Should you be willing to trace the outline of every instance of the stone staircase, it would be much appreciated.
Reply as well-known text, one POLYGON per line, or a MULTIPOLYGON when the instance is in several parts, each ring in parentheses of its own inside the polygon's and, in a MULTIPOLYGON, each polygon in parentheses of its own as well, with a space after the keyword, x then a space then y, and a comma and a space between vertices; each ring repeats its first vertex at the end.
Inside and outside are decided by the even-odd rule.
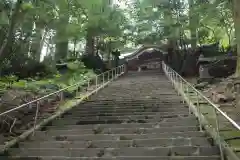
POLYGON ((58 119, 51 122, 40 131, 37 130, 34 137, 30 137, 25 141, 19 143, 15 148, 11 148, 1 159, 12 160, 95 160, 189 160, 220 160, 219 149, 213 142, 213 141, 204 131, 200 131, 197 120, 193 115, 189 114, 188 107, 181 103, 181 98, 176 93, 170 83, 164 75, 158 71, 145 71, 143 72, 132 72, 113 82, 106 88, 100 91, 84 103, 68 112, 58 119))

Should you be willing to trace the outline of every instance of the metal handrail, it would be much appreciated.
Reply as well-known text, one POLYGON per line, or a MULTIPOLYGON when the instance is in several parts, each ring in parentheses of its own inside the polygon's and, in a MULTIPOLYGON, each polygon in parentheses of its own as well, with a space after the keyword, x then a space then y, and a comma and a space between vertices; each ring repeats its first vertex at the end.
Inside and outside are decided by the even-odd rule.
MULTIPOLYGON (((31 104, 42 100, 46 98, 59 93, 63 91, 65 91, 70 88, 77 86, 83 82, 79 82, 74 84, 59 90, 46 95, 39 98, 23 104, 19 106, 14 108, 1 113, 0 112, 0 116, 4 115, 11 112, 27 106, 31 104)), ((106 73, 110 72, 118 68, 119 67, 116 67, 109 71, 107 71, 98 75, 95 76, 97 77, 103 75, 106 73)), ((91 79, 87 79, 88 81, 91 79)), ((118 66, 120 67, 124 66, 122 65, 123 66, 118 66)))
POLYGON ((204 95, 191 84, 187 81, 184 78, 171 68, 169 67, 164 63, 162 63, 166 66, 183 81, 190 87, 199 95, 203 98, 215 109, 230 122, 231 122, 231 124, 239 130, 240 130, 240 126, 231 118, 224 112, 217 106, 219 105, 214 104, 211 100, 204 95))
MULTIPOLYGON (((34 117, 34 123, 33 125, 35 129, 35 127, 37 122, 39 111, 40 106, 39 102, 48 98, 53 95, 58 95, 59 93, 62 101, 63 97, 63 91, 66 91, 67 89, 75 87, 78 88, 77 86, 78 86, 83 83, 81 82, 79 82, 74 84, 59 90, 51 93, 44 96, 31 101, 18 106, 12 109, 0 113, 0 117, 5 116, 9 117, 8 114, 14 111, 16 111, 22 108, 30 106, 35 103, 38 105, 34 106, 36 109, 34 117)), ((100 88, 104 87, 108 82, 113 80, 120 76, 120 75, 124 74, 125 70, 125 65, 122 65, 100 74, 90 79, 86 79, 86 80, 88 83, 87 90, 90 86, 90 82, 91 80, 95 80, 96 83, 94 85, 97 87, 92 90, 97 90, 100 88), (100 78, 100 83, 98 82, 99 80, 100 78), (107 76, 107 78, 104 77, 107 76), (111 74, 111 79, 110 77, 111 74)), ((14 121, 12 125, 10 130, 12 130, 13 126, 15 123, 16 119, 13 118, 15 117, 11 117, 9 118, 14 119, 14 121)), ((78 90, 77 88, 76 95, 77 97, 78 91, 78 90)))
MULTIPOLYGON (((202 125, 206 122, 206 118, 201 112, 200 106, 199 99, 205 100, 213 110, 214 125, 216 125, 217 126, 210 128, 213 130, 211 131, 207 129, 212 135, 215 139, 219 147, 221 160, 224 160, 224 154, 227 153, 231 158, 231 160, 239 160, 239 158, 234 152, 228 144, 223 140, 222 139, 220 133, 220 125, 218 117, 218 113, 220 113, 219 115, 223 116, 234 128, 233 129, 235 132, 235 129, 240 130, 240 126, 231 118, 225 113, 215 104, 199 91, 191 84, 188 82, 186 80, 170 67, 163 62, 162 63, 162 68, 166 75, 172 83, 175 88, 178 92, 178 93, 182 95, 184 100, 188 103, 189 111, 190 115, 192 110, 195 115, 198 118, 200 131, 202 130, 202 125), (189 89, 191 89, 196 95, 197 104, 191 102, 191 97, 189 94, 189 89), (223 152, 223 148, 225 151, 227 152, 223 152)), ((212 126, 211 122, 210 123, 212 126)))

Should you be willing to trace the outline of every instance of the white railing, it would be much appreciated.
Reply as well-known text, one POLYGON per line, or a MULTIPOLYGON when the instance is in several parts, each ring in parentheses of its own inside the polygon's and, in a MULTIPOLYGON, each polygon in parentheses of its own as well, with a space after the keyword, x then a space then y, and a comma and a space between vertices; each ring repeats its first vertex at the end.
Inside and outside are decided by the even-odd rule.
POLYGON ((187 103, 189 107, 189 115, 192 112, 196 115, 199 121, 199 125, 200 131, 203 127, 208 131, 209 131, 211 135, 219 146, 220 151, 222 160, 224 159, 224 153, 226 153, 231 156, 230 160, 239 160, 232 148, 228 143, 224 141, 224 137, 222 133, 227 130, 228 131, 239 131, 240 127, 236 122, 220 109, 219 109, 218 105, 215 104, 188 82, 175 71, 163 62, 162 63, 162 67, 165 74, 171 82, 177 91, 179 95, 180 95, 184 98, 183 103, 187 103))
MULTIPOLYGON (((54 99, 58 98, 59 102, 64 100, 64 92, 71 90, 71 91, 75 92, 75 96, 81 96, 79 90, 83 83, 79 82, 80 83, 77 83, 49 94, 26 103, 15 107, 15 108, 8 110, 4 112, 0 113, 0 126, 6 124, 9 126, 9 132, 12 132, 12 130, 14 126, 18 120, 26 118, 27 117, 16 117, 20 114, 17 113, 20 112, 24 109, 24 111, 28 110, 32 110, 31 115, 29 115, 31 119, 31 120, 27 123, 32 125, 28 128, 33 128, 33 135, 35 130, 38 119, 41 115, 41 111, 44 106, 43 104, 49 103, 49 99, 54 99)), ((90 95, 96 92, 100 89, 104 87, 111 81, 112 81, 125 73, 125 65, 122 65, 117 67, 98 75, 93 78, 85 80, 85 84, 88 86, 84 88, 90 94, 85 94, 83 98, 82 99, 86 98, 90 95)), ((28 125, 26 124, 21 124, 24 125, 28 125)))

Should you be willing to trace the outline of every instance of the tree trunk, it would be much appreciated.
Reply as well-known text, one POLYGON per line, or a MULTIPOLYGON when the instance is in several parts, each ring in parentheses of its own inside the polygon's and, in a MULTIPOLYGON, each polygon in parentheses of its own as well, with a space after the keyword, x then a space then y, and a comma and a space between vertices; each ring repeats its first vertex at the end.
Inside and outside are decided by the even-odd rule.
POLYGON ((189 6, 189 22, 191 37, 191 43, 190 41, 192 49, 195 49, 197 46, 197 34, 196 29, 197 21, 197 17, 194 15, 197 13, 194 13, 194 0, 188 0, 189 6))
POLYGON ((55 37, 56 43, 56 49, 55 56, 57 61, 59 60, 63 60, 67 58, 68 54, 68 45, 69 41, 67 31, 68 26, 69 22, 70 15, 69 14, 69 9, 64 5, 70 5, 68 4, 64 4, 69 2, 63 0, 61 4, 59 4, 60 11, 58 12, 60 13, 58 23, 59 24, 56 29, 56 33, 55 37))
POLYGON ((4 27, 3 26, 0 30, 0 45, 1 47, 4 43, 6 37, 6 33, 7 29, 4 27))
POLYGON ((74 42, 74 51, 73 49, 74 58, 77 58, 76 49, 77 43, 77 39, 75 37, 74 42))
POLYGON ((40 53, 39 52, 41 45, 42 36, 41 29, 42 31, 41 27, 39 27, 36 23, 35 35, 34 33, 32 43, 30 51, 33 58, 38 61, 40 60, 40 55, 39 55, 40 53))
MULTIPOLYGON (((56 55, 56 60, 61 60, 62 58, 62 60, 66 58, 68 53, 68 40, 61 40, 63 41, 59 40, 56 44, 56 52, 55 57, 56 55)), ((61 34, 61 32, 58 32, 58 34, 61 34)))
POLYGON ((86 43, 85 52, 86 54, 90 54, 94 55, 94 36, 91 29, 89 27, 87 30, 86 39, 86 43))
POLYGON ((7 39, 6 40, 3 44, 0 49, 0 63, 5 59, 5 55, 8 55, 9 48, 13 42, 13 40, 12 42, 14 36, 15 26, 17 22, 19 14, 20 8, 21 10, 21 5, 23 2, 23 0, 18 0, 16 3, 16 5, 13 13, 11 17, 10 23, 7 35, 7 39))
POLYGON ((107 47, 108 45, 108 58, 107 56, 108 61, 108 65, 109 69, 112 68, 112 62, 111 58, 112 46, 111 47, 112 43, 111 40, 109 41, 107 47))
MULTIPOLYGON (((37 61, 40 61, 41 60, 41 56, 42 52, 45 42, 45 41, 47 38, 48 30, 46 29, 44 29, 42 34, 40 43, 39 47, 37 51, 36 57, 35 57, 37 61)), ((48 52, 46 49, 46 54, 47 56, 48 52)))
POLYGON ((233 0, 233 13, 234 19, 233 17, 234 21, 235 33, 236 38, 237 50, 237 63, 236 72, 236 76, 240 76, 240 9, 239 11, 240 5, 240 1, 238 0, 233 0))
POLYGON ((66 33, 66 29, 67 25, 63 25, 63 26, 57 29, 55 40, 56 40, 56 51, 55 56, 57 61, 62 59, 62 60, 66 58, 67 58, 68 52, 68 39, 66 33))

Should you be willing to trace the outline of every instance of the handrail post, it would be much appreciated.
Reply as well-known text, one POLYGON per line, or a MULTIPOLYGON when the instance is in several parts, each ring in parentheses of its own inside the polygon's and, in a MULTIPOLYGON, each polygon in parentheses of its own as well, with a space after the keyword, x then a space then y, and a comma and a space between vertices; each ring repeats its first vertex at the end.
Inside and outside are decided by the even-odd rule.
POLYGON ((79 85, 77 85, 77 88, 75 94, 76 98, 78 95, 79 89, 79 85))
POLYGON ((90 85, 90 80, 88 78, 88 83, 87 90, 88 92, 90 85))
POLYGON ((199 95, 196 91, 197 106, 196 104, 197 110, 197 115, 199 123, 199 128, 201 132, 202 130, 201 118, 200 115, 201 117, 200 108, 199 95))
MULTIPOLYGON (((185 86, 182 78, 181 81, 181 91, 184 96, 185 93, 185 86)), ((183 103, 184 104, 185 104, 185 100, 184 97, 182 101, 183 103)))
POLYGON ((177 88, 177 74, 174 72, 173 71, 174 75, 174 86, 176 90, 177 88))
POLYGON ((112 76, 111 80, 115 79, 114 78, 114 70, 112 68, 112 76))
POLYGON ((36 102, 37 108, 36 106, 36 111, 34 119, 34 126, 32 136, 34 136, 35 135, 36 125, 38 117, 39 109, 39 105, 40 107, 39 101, 36 102))
MULTIPOLYGON (((190 101, 189 94, 189 86, 187 84, 186 89, 186 94, 187 100, 189 104, 190 101)), ((189 108, 189 116, 191 113, 190 105, 188 104, 189 108)))
POLYGON ((218 122, 217 112, 215 108, 213 108, 215 118, 216 128, 217 144, 218 142, 220 152, 221 160, 224 160, 224 156, 222 147, 221 142, 221 140, 219 128, 219 120, 218 122))
POLYGON ((174 74, 172 70, 170 70, 171 74, 171 79, 173 87, 174 87, 174 82, 173 77, 174 79, 174 74))
POLYGON ((96 88, 97 90, 98 86, 98 74, 96 77, 96 83, 95 81, 96 88))
POLYGON ((176 75, 176 82, 177 86, 176 84, 177 88, 177 92, 179 96, 180 94, 180 79, 178 75, 176 75))
POLYGON ((105 82, 104 83, 105 79, 105 73, 103 73, 103 86, 105 82))
POLYGON ((62 90, 60 93, 60 101, 63 101, 63 96, 64 98, 62 90))
POLYGON ((119 74, 119 67, 115 68, 117 69, 117 77, 119 74))
POLYGON ((175 74, 172 70, 172 76, 173 86, 175 89, 175 74))

